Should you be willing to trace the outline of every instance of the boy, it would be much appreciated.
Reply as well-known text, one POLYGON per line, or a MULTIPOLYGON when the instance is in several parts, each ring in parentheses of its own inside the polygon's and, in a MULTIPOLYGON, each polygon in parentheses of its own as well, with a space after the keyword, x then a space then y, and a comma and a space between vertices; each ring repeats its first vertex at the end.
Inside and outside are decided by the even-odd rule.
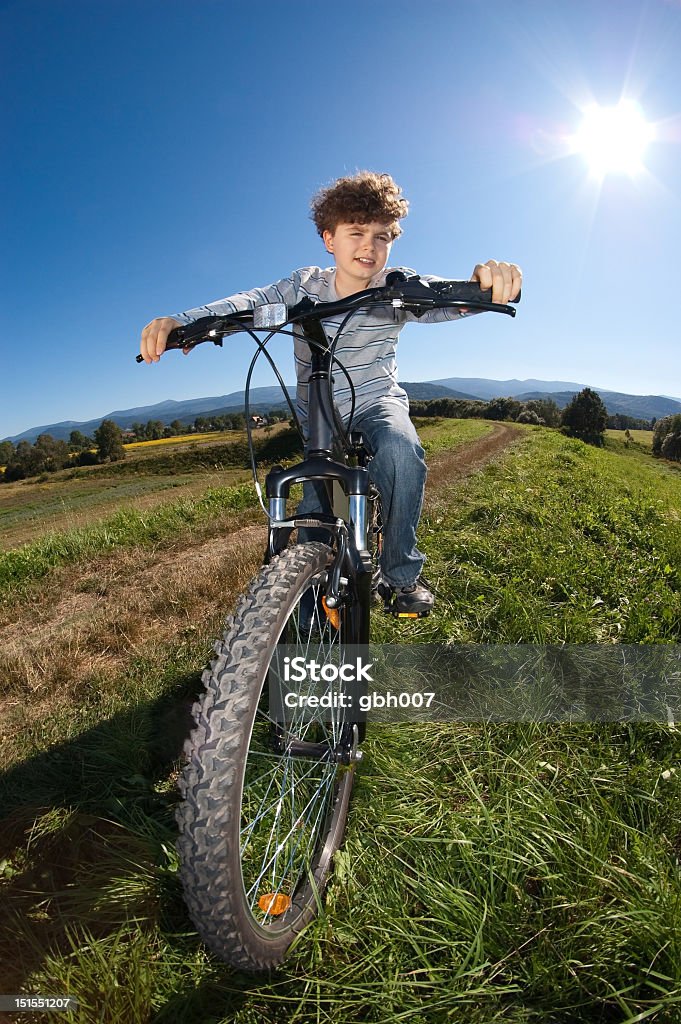
MULTIPOLYGON (((402 310, 384 308, 357 312, 344 331, 335 354, 354 380, 356 400, 353 428, 361 431, 373 456, 368 469, 381 494, 384 523, 384 539, 381 560, 382 581, 394 590, 397 609, 403 612, 430 612, 434 597, 420 574, 425 558, 416 548, 416 530, 420 516, 426 476, 424 453, 409 417, 408 398, 397 379, 396 348, 399 331, 414 316, 402 310)), ((159 361, 171 329, 206 315, 222 315, 271 302, 284 302, 291 307, 306 295, 319 301, 334 301, 370 287, 381 286, 391 269, 399 269, 412 276, 415 272, 405 268, 386 268, 393 242, 402 233, 398 222, 408 214, 408 203, 390 175, 365 171, 339 179, 312 199, 312 218, 328 252, 333 256, 335 266, 323 270, 318 267, 305 267, 273 285, 243 292, 172 317, 156 318, 142 330, 141 352, 146 363, 159 361)), ((472 276, 484 288, 492 288, 492 300, 503 304, 518 296, 523 278, 517 265, 492 261, 475 266, 472 276)), ((297 404, 301 421, 305 424, 310 360, 307 344, 296 337, 294 347, 297 381, 297 404)), ((340 379, 333 395, 342 417, 347 421, 350 410, 350 388, 340 379)), ((422 316, 418 322, 453 320, 465 315, 461 310, 434 310, 422 316)), ((319 507, 314 487, 307 485, 299 513, 309 513, 319 507)), ((333 340, 341 318, 324 322, 326 335, 333 340)))

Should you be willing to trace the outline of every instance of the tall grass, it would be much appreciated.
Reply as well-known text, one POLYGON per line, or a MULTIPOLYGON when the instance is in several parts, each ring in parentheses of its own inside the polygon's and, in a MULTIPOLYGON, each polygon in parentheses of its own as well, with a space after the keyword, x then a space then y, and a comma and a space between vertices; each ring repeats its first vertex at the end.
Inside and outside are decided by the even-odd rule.
MULTIPOLYGON (((681 827, 681 733, 673 727, 638 724, 600 726, 451 724, 371 727, 353 801, 348 833, 320 916, 301 937, 281 970, 267 978, 249 978, 215 962, 201 946, 186 915, 177 885, 173 818, 175 773, 186 705, 196 692, 209 637, 196 637, 138 654, 125 675, 109 685, 117 700, 84 703, 80 719, 53 723, 52 735, 27 737, 27 756, 0 780, 5 822, 0 837, 0 906, 6 916, 0 956, 0 989, 72 993, 82 1000, 73 1021, 240 1024, 352 1024, 356 1022, 564 1024, 636 1024, 640 1021, 676 1024, 681 1020, 681 827)), ((392 620, 377 619, 378 638, 530 641, 679 642, 681 477, 637 452, 598 451, 540 430, 528 431, 524 445, 475 477, 432 496, 422 524, 430 575, 438 589, 437 614, 401 632, 392 620)))
MULTIPOLYGON (((610 642, 637 643, 678 642, 681 635, 681 475, 637 452, 610 453, 544 430, 531 434, 513 457, 491 465, 473 487, 470 481, 439 492, 426 511, 421 524, 422 545, 428 556, 426 574, 438 590, 438 616, 423 620, 413 631, 420 639, 498 643, 610 642)), ((379 627, 386 640, 400 634, 388 621, 379 627)))

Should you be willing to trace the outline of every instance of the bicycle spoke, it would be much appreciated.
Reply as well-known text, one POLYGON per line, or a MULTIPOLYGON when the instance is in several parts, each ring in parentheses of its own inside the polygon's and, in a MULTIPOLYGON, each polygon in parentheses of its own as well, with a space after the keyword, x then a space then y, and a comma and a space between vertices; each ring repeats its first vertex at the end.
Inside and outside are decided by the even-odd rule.
MULTIPOLYGON (((264 860, 260 872, 246 893, 248 899, 254 893, 251 903, 253 907, 260 883, 272 866, 276 864, 277 857, 296 830, 300 830, 304 835, 304 826, 309 824, 304 815, 310 808, 318 807, 315 819, 314 826, 318 824, 321 818, 322 811, 326 808, 328 791, 333 777, 329 775, 321 781, 317 789, 311 795, 301 813, 298 817, 294 818, 287 833, 276 845, 273 853, 268 860, 264 860), (316 799, 324 789, 324 801, 316 799)), ((281 880, 278 884, 279 889, 285 881, 289 879, 289 870, 293 878, 289 880, 292 891, 294 891, 306 865, 292 869, 293 861, 301 841, 299 837, 289 856, 286 868, 281 874, 281 880)), ((269 856, 271 845, 271 840, 274 835, 280 817, 278 813, 270 831, 270 840, 264 857, 269 856)), ((311 827, 308 837, 308 850, 316 835, 316 827, 311 827)), ((279 810, 283 803, 283 797, 279 804, 279 810)))
MULTIPOLYGON (((282 893, 291 898, 308 875, 322 825, 329 812, 337 770, 333 753, 340 739, 343 724, 340 709, 333 707, 311 714, 306 701, 315 691, 315 681, 309 676, 306 685, 296 691, 302 699, 285 726, 279 725, 282 753, 273 755, 252 743, 245 777, 242 810, 241 845, 242 869, 245 895, 252 912, 256 915, 260 890, 267 887, 269 900, 282 893), (326 743, 329 748, 329 761, 288 756, 288 742, 326 743)), ((301 656, 305 661, 314 660, 321 667, 340 662, 344 650, 340 630, 334 628, 322 606, 323 584, 316 578, 304 592, 291 610, 282 635, 286 642, 283 648, 275 647, 271 669, 279 682, 281 703, 284 695, 282 656, 301 656), (309 614, 302 618, 305 602, 309 614)), ((265 709, 259 708, 256 717, 260 745, 265 746, 270 740, 273 723, 265 709)), ((263 921, 271 920, 270 911, 261 909, 263 921)))

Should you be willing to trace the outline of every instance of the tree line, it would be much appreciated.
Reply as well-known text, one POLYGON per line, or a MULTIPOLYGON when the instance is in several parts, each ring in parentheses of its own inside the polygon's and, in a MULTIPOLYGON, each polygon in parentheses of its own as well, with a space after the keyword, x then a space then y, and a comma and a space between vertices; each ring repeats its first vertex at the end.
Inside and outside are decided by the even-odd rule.
POLYGON ((497 398, 488 401, 442 398, 410 402, 412 416, 438 416, 462 418, 475 417, 496 420, 507 420, 559 428, 568 435, 598 446, 603 446, 606 429, 624 430, 630 438, 629 430, 654 430, 652 446, 653 455, 681 462, 681 414, 649 420, 619 414, 609 415, 606 407, 598 393, 589 388, 583 388, 562 411, 552 399, 534 399, 523 402, 514 398, 497 398))
POLYGON ((0 477, 0 481, 9 482, 53 472, 69 467, 95 464, 118 460, 124 457, 123 434, 120 427, 112 420, 103 420, 91 438, 76 430, 71 432, 68 442, 54 438, 48 434, 40 434, 33 445, 23 439, 15 446, 9 441, 0 442, 0 465, 4 465, 4 471, 0 477))
MULTIPOLYGON (((610 416, 598 393, 586 387, 561 411, 553 399, 544 398, 523 401, 510 397, 493 399, 489 401, 448 398, 410 401, 411 414, 416 417, 481 418, 547 426, 560 429, 565 433, 594 445, 603 445, 606 429, 632 430, 637 429, 654 429, 652 451, 655 456, 681 462, 681 413, 651 421, 618 414, 610 416)), ((112 419, 104 420, 91 438, 74 429, 67 441, 53 439, 49 434, 41 434, 33 445, 23 440, 15 446, 9 441, 0 442, 0 465, 5 467, 0 479, 9 482, 56 471, 63 468, 117 461, 125 457, 124 441, 156 440, 192 433, 245 429, 245 413, 235 413, 218 416, 197 417, 191 426, 177 419, 167 426, 157 419, 134 424, 125 433, 112 419)), ((257 418, 262 425, 289 419, 286 411, 279 409, 257 418)))
MULTIPOLYGON (((126 440, 135 441, 156 440, 184 435, 190 433, 201 433, 221 431, 241 431, 245 429, 246 419, 244 412, 238 412, 227 414, 207 417, 203 416, 197 416, 191 424, 177 419, 166 425, 161 420, 149 420, 145 423, 134 421, 126 432, 126 440)), ((288 413, 278 410, 267 413, 265 417, 259 417, 270 423, 288 419, 288 413)))
POLYGON ((440 416, 460 418, 474 417, 495 420, 505 420, 554 427, 565 427, 567 431, 597 443, 607 429, 629 430, 636 429, 652 429, 655 422, 621 414, 609 415, 598 393, 585 387, 562 411, 553 399, 545 398, 522 401, 512 397, 498 397, 486 402, 482 400, 442 398, 410 402, 412 414, 418 416, 440 416))
MULTIPOLYGON (((129 429, 123 430, 111 419, 104 420, 91 437, 78 430, 71 431, 68 441, 56 439, 49 434, 40 434, 33 444, 24 440, 15 445, 10 441, 0 441, 0 467, 4 466, 4 472, 0 472, 0 482, 10 482, 54 472, 60 469, 119 461, 125 457, 124 442, 158 440, 187 434, 230 430, 243 431, 246 424, 245 414, 239 412, 217 416, 196 417, 191 425, 177 419, 168 425, 159 420, 133 423, 129 429)), ((258 425, 267 425, 288 420, 288 412, 273 409, 264 416, 257 416, 258 425)))

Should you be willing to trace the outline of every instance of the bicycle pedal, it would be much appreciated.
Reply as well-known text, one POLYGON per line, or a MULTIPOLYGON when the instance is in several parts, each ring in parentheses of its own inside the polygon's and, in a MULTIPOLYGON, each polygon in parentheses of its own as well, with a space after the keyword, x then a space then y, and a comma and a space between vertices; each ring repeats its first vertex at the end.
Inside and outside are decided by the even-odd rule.
POLYGON ((386 613, 399 620, 409 620, 427 617, 432 609, 412 611, 402 611, 398 609, 396 601, 397 596, 393 588, 387 584, 382 582, 375 589, 375 593, 376 599, 383 601, 383 611, 386 613))
POLYGON ((406 619, 417 619, 427 617, 430 615, 430 611, 410 612, 401 612, 394 608, 386 605, 385 610, 395 618, 403 620, 406 619))
POLYGON ((430 614, 430 610, 409 612, 399 611, 395 604, 395 595, 391 589, 389 597, 382 594, 378 591, 380 598, 384 602, 383 607, 384 613, 388 614, 397 619, 402 620, 424 618, 430 614))

